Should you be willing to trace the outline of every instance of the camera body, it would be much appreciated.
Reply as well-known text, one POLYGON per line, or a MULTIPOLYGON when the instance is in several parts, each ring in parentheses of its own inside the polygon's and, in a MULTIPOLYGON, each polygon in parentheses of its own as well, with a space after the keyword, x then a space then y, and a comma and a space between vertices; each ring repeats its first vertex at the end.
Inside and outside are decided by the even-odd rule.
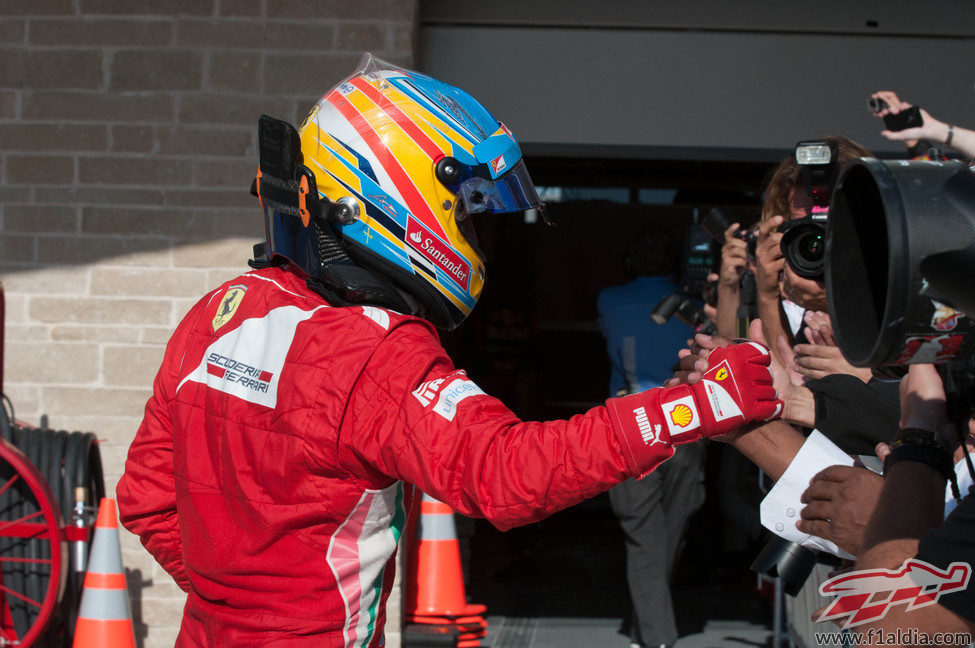
POLYGON ((758 237, 756 232, 753 230, 746 230, 740 229, 735 232, 735 237, 746 242, 746 255, 748 259, 754 261, 756 258, 756 250, 758 237))
POLYGON ((705 314, 701 305, 685 295, 681 294, 673 294, 667 296, 660 301, 651 312, 650 319, 660 325, 667 323, 671 317, 675 317, 680 321, 700 332, 707 334, 714 334, 716 330, 705 314))
MULTIPOLYGON (((724 233, 736 219, 730 211, 722 207, 714 207, 707 213, 702 221, 703 228, 720 247, 726 243, 724 233)), ((755 260, 755 251, 757 243, 757 235, 754 231, 740 228, 734 233, 734 237, 746 242, 746 254, 750 260, 755 260)))
POLYGON ((923 118, 920 113, 920 108, 916 105, 908 109, 895 114, 887 114, 883 118, 886 128, 891 131, 901 131, 910 128, 919 127, 923 125, 923 118))

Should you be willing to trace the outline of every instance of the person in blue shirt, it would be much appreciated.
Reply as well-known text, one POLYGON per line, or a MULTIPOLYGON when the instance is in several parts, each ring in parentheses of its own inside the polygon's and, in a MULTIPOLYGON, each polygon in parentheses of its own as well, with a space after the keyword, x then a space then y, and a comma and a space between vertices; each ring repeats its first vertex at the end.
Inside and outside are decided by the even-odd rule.
MULTIPOLYGON (((673 458, 641 480, 630 479, 609 491, 612 507, 620 522, 626 541, 628 587, 633 606, 630 628, 631 647, 672 646, 678 637, 670 590, 670 580, 690 517, 704 502, 703 466, 705 446, 696 443, 679 446, 673 458)), ((600 329, 605 339, 612 368, 609 389, 610 397, 660 387, 672 375, 678 352, 694 333, 690 327, 673 318, 663 325, 655 324, 648 315, 665 296, 680 292, 676 282, 681 247, 673 235, 651 227, 644 227, 634 239, 622 261, 629 283, 600 290, 597 304, 600 329)))
POLYGON ((678 350, 683 349, 694 330, 674 317, 662 325, 655 324, 650 318, 651 311, 665 296, 680 293, 676 275, 678 269, 680 245, 676 238, 667 232, 648 229, 643 229, 623 258, 624 271, 630 280, 627 284, 601 289, 597 303, 600 330, 607 342, 607 350, 612 367, 609 389, 610 396, 621 392, 632 393, 663 386, 664 381, 672 377, 678 350))

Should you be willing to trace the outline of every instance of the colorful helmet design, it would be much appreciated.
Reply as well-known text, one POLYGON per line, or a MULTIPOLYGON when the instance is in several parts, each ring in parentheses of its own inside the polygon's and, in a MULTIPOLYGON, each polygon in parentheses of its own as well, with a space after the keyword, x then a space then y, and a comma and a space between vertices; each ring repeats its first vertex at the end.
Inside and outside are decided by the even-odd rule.
POLYGON ((496 213, 521 211, 542 206, 512 133, 466 92, 416 72, 402 69, 366 54, 356 71, 321 98, 299 129, 302 164, 313 173, 319 195, 332 204, 344 205, 344 218, 332 222, 345 250, 357 265, 367 268, 415 298, 423 306, 423 316, 442 328, 453 329, 469 315, 482 292, 486 267, 469 219, 482 212, 496 213))

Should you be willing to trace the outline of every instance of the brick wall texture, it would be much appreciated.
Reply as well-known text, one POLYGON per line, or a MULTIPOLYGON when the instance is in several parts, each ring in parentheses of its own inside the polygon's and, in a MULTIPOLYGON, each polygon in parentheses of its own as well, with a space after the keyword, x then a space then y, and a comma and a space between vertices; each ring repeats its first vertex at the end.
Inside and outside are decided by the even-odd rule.
MULTIPOLYGON (((100 437, 108 491, 113 493, 167 340, 183 313, 205 292, 243 271, 253 243, 264 237, 259 205, 247 192, 257 164, 256 123, 261 113, 299 123, 319 95, 352 70, 364 50, 405 66, 413 64, 416 0, 0 0, 0 277, 6 290, 6 334, 3 387, 15 406, 17 419, 37 426, 45 414, 52 428, 95 432, 100 437)), ((181 592, 130 534, 123 532, 123 557, 129 576, 138 641, 142 647, 173 646, 184 602, 181 592)), ((390 644, 399 644, 395 626, 390 626, 390 644)))

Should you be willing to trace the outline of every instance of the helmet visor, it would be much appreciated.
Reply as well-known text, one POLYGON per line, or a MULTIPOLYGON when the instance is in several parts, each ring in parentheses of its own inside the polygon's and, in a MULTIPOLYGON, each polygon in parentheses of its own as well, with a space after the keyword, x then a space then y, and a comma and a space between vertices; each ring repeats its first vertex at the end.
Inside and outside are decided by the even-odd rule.
POLYGON ((473 214, 484 212, 501 213, 522 211, 539 207, 541 203, 523 160, 520 160, 509 172, 495 180, 486 179, 478 175, 473 175, 461 181, 457 193, 466 213, 473 214))

